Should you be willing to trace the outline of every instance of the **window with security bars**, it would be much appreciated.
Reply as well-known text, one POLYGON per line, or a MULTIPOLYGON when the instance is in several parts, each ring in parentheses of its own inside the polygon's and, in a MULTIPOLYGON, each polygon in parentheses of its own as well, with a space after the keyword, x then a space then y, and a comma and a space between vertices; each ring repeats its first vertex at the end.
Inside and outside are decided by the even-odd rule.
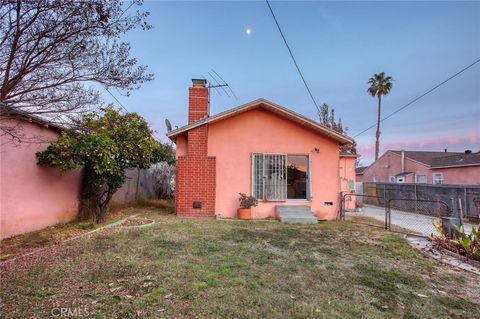
POLYGON ((309 177, 310 171, 309 156, 306 154, 264 154, 256 153, 252 155, 252 193, 254 197, 260 200, 274 201, 297 200, 310 200, 309 177))
POLYGON ((283 201, 287 199, 287 158, 285 154, 253 154, 253 168, 252 166, 253 174, 253 196, 258 199, 262 200, 277 201, 283 201))

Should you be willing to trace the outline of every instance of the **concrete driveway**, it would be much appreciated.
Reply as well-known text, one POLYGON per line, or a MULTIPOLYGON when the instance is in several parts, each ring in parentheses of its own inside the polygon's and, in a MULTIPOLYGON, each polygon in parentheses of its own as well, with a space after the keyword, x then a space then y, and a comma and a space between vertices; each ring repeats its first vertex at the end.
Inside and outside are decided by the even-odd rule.
MULTIPOLYGON (((439 219, 434 217, 425 215, 412 213, 399 210, 391 209, 391 225, 393 230, 395 225, 396 226, 406 229, 423 236, 428 236, 432 234, 438 235, 432 223, 434 219, 439 219)), ((364 205, 362 212, 346 212, 346 216, 359 216, 370 217, 383 222, 385 221, 385 208, 371 205, 364 205)), ((470 234, 472 228, 472 224, 464 223, 465 233, 470 234)))

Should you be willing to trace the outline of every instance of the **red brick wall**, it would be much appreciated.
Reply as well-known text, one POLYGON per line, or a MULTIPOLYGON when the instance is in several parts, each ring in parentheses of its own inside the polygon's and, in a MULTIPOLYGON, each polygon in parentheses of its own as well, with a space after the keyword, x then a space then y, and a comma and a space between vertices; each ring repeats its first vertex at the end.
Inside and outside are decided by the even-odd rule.
POLYGON ((188 124, 192 123, 207 116, 208 114, 208 89, 204 87, 189 87, 189 101, 188 124))
MULTIPOLYGON (((189 129, 186 141, 187 147, 187 154, 182 156, 178 156, 177 161, 176 186, 176 211, 179 216, 201 217, 215 217, 216 158, 207 155, 208 125, 204 125, 190 130, 189 129), (194 202, 201 202, 201 208, 193 208, 194 202)), ((193 87, 189 89, 189 124, 203 118, 208 115, 208 89, 204 87, 193 87)))

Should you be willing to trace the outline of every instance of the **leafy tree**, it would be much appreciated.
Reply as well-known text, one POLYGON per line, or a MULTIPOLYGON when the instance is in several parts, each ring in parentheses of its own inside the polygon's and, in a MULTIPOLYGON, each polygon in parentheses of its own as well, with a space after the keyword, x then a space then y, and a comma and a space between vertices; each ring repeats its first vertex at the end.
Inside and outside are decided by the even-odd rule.
MULTIPOLYGON (((143 83, 153 78, 152 74, 146 74, 146 66, 139 65, 136 59, 130 57, 130 45, 120 41, 121 36, 136 28, 148 29, 152 27, 145 22, 148 13, 132 9, 142 4, 141 0, 134 0, 128 7, 118 0, 73 1, 67 0, 42 0, 37 1, 15 0, 0 0, 0 101, 2 118, 9 114, 22 111, 32 115, 42 116, 56 123, 70 123, 69 117, 77 115, 101 104, 98 90, 93 87, 117 88, 127 94, 131 90, 136 89, 143 83)), ((0 134, 6 134, 15 139, 22 140, 18 127, 11 127, 4 121, 0 125, 0 134)))
POLYGON ((371 86, 367 89, 367 93, 373 97, 377 96, 378 100, 377 119, 376 137, 375 150, 375 160, 377 160, 379 156, 379 146, 380 132, 381 110, 381 99, 382 95, 385 96, 389 94, 392 88, 393 84, 392 85, 393 79, 391 76, 385 76, 384 72, 378 73, 380 74, 375 74, 370 78, 368 82, 371 86))
MULTIPOLYGON (((337 122, 335 118, 335 110, 332 108, 330 111, 329 105, 325 103, 320 107, 320 110, 318 114, 320 123, 325 126, 332 129, 337 132, 341 134, 345 134, 348 129, 343 127, 340 117, 337 122)), ((351 154, 357 154, 356 146, 356 142, 341 146, 341 151, 347 152, 351 154)))
POLYGON ((57 141, 53 142, 46 150, 37 153, 38 163, 59 168, 63 173, 69 170, 83 168, 83 180, 80 198, 80 210, 79 217, 83 219, 93 216, 97 222, 103 219, 109 203, 116 190, 122 186, 125 180, 124 171, 129 168, 148 168, 151 164, 163 160, 172 161, 172 157, 166 146, 160 144, 153 139, 152 132, 144 119, 135 113, 122 114, 118 111, 110 107, 103 110, 102 114, 88 114, 84 116, 80 129, 62 132, 57 141))

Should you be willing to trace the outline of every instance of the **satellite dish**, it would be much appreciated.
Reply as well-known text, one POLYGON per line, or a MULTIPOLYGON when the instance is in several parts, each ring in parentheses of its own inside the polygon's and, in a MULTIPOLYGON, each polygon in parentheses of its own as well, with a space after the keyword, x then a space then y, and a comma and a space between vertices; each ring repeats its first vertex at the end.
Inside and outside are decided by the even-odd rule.
POLYGON ((167 119, 165 119, 165 123, 167 128, 167 132, 170 132, 172 130, 172 126, 169 120, 167 119))

